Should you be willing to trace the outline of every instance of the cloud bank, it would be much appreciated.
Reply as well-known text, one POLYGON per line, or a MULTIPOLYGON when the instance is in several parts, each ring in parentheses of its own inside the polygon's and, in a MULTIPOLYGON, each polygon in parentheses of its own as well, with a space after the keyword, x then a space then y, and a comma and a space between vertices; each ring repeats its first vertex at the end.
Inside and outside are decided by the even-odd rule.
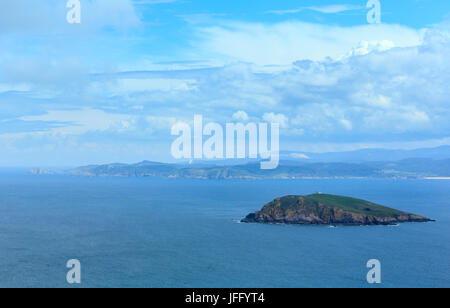
MULTIPOLYGON (((233 119, 237 121, 270 121, 281 123, 281 150, 322 151, 377 146, 431 146, 450 141, 449 78, 450 28, 447 23, 425 30, 416 30, 397 25, 374 25, 347 27, 314 24, 296 21, 273 24, 219 22, 214 26, 194 25, 191 46, 184 51, 187 58, 192 54, 205 61, 139 65, 131 59, 106 67, 89 65, 91 50, 78 56, 74 53, 57 53, 57 42, 27 45, 33 53, 16 53, 12 43, 18 40, 24 44, 28 39, 12 37, 15 31, 35 33, 46 30, 51 24, 37 26, 38 19, 22 25, 9 24, 2 28, 0 42, 4 48, 0 59, 0 141, 3 146, 0 157, 7 164, 18 165, 26 161, 32 163, 43 157, 56 164, 78 164, 111 161, 170 160, 170 126, 178 120, 190 123, 195 114, 202 114, 206 121, 225 123, 233 119), (138 68, 124 72, 116 68, 129 65, 138 68), (45 55, 48 50, 54 51, 55 55, 45 55)), ((140 21, 131 1, 116 1, 109 18, 88 25, 97 29, 112 26, 119 28, 135 27, 140 21), (124 18, 115 17, 118 11, 124 11, 124 18)), ((86 41, 89 47, 96 45, 95 41, 86 41)), ((97 54, 105 59, 109 54, 97 54)), ((121 50, 119 46, 107 50, 121 50)), ((107 2, 95 1, 100 6, 107 2)))

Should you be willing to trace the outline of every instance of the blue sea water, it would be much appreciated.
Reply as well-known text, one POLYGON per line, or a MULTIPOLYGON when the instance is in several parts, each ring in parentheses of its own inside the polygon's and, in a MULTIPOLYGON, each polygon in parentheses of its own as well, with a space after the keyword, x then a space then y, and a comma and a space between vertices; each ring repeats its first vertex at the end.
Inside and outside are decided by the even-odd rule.
POLYGON ((66 283, 66 262, 70 259, 79 259, 82 266, 82 287, 374 287, 366 282, 366 264, 369 259, 379 259, 382 265, 382 287, 450 287, 450 181, 410 180, 302 180, 276 181, 212 181, 148 179, 88 178, 19 175, 10 173, 0 175, 0 287, 74 287, 66 283), (239 220, 276 197, 288 194, 309 194, 317 191, 357 197, 436 219, 436 223, 404 224, 397 226, 343 227, 240 224, 239 220))

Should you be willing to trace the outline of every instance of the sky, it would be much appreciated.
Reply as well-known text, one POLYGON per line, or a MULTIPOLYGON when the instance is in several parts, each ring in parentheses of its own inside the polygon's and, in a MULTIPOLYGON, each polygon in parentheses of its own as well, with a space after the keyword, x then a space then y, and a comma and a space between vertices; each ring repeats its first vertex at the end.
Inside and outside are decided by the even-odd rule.
POLYGON ((282 150, 302 152, 321 152, 376 148, 412 149, 450 144, 450 106, 449 102, 450 64, 450 2, 446 0, 381 0, 381 24, 368 24, 367 0, 122 0, 81 0, 81 24, 68 24, 66 0, 16 0, 2 3, 0 17, 0 167, 25 166, 51 167, 117 162, 136 162, 144 160, 171 161, 170 146, 176 137, 170 135, 172 125, 179 121, 191 123, 195 114, 202 114, 205 122, 276 122, 280 124, 280 146, 282 150))

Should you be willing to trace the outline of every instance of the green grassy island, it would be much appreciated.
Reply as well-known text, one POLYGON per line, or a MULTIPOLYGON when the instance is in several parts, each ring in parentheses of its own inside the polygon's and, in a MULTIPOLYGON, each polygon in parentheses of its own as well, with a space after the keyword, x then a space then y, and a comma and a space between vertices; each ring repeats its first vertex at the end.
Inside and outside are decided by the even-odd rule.
POLYGON ((398 223, 411 222, 427 222, 434 221, 426 217, 404 212, 369 202, 364 200, 347 197, 318 193, 313 195, 303 196, 287 196, 278 198, 267 204, 259 211, 248 215, 242 222, 249 223, 299 224, 304 225, 393 225, 398 223))

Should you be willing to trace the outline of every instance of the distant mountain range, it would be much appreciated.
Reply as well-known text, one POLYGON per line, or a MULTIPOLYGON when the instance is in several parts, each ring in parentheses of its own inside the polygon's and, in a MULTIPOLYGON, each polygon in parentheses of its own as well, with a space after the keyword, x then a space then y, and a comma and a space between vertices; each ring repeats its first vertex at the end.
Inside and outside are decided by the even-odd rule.
POLYGON ((335 163, 320 162, 314 163, 290 161, 282 161, 276 170, 260 170, 260 163, 250 163, 242 165, 228 166, 209 166, 174 164, 161 163, 145 161, 137 164, 114 164, 86 166, 64 171, 54 172, 41 169, 34 169, 29 172, 33 174, 62 174, 75 176, 96 177, 154 177, 200 179, 282 179, 305 178, 415 178, 438 177, 450 177, 450 159, 443 160, 421 159, 408 159, 395 162, 335 163))
POLYGON ((400 150, 371 149, 347 152, 319 154, 315 153, 281 152, 281 160, 278 168, 274 170, 261 170, 259 161, 255 160, 196 161, 189 163, 174 164, 145 161, 135 164, 113 164, 85 166, 63 171, 55 171, 40 169, 39 168, 30 170, 31 174, 42 175, 57 174, 92 177, 152 177, 175 178, 204 179, 282 179, 305 178, 445 178, 450 177, 450 145, 436 148, 411 150, 412 151, 400 150))
POLYGON ((365 149, 353 151, 340 152, 320 153, 299 152, 291 151, 286 151, 281 153, 281 158, 289 160, 298 160, 322 162, 349 162, 353 163, 366 162, 389 161, 396 161, 414 158, 426 158, 436 160, 450 159, 450 146, 441 146, 434 148, 425 148, 410 150, 373 149, 365 149))

